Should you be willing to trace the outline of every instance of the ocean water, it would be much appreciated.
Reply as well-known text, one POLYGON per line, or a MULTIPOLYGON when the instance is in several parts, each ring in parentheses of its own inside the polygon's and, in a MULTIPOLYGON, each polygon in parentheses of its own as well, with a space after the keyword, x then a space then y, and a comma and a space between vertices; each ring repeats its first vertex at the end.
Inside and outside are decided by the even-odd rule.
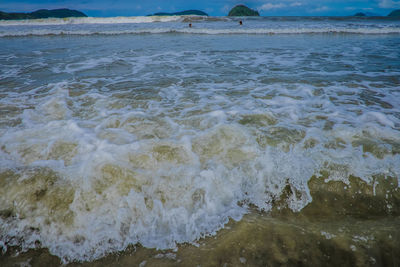
POLYGON ((0 22, 0 246, 4 264, 30 249, 45 249, 64 263, 101 260, 105 256, 140 246, 130 259, 144 265, 154 259, 169 264, 235 265, 286 264, 320 264, 333 259, 361 266, 370 265, 400 264, 400 189, 400 20, 373 18, 280 17, 247 19, 239 27, 238 18, 188 17, 167 17, 74 18, 0 22), (245 257, 239 247, 249 252, 245 257), (230 255, 221 262, 222 254, 230 255))

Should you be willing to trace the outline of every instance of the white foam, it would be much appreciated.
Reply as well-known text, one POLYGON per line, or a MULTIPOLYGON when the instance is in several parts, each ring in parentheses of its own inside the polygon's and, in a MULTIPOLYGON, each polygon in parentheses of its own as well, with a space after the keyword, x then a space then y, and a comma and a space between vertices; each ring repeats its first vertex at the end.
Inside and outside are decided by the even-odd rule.
POLYGON ((137 16, 135 17, 82 17, 74 18, 76 17, 64 18, 52 18, 40 19, 18 20, 0 20, 0 26, 8 26, 31 25, 56 25, 91 24, 118 24, 141 23, 166 22, 179 21, 183 18, 180 16, 137 16))
MULTIPOLYGON (((140 140, 122 144, 114 144, 97 136, 111 126, 119 130, 114 134, 121 135, 129 124, 142 121, 137 117, 150 118, 146 113, 136 112, 109 117, 108 112, 101 115, 104 122, 94 129, 84 129, 71 120, 71 113, 67 112, 64 104, 52 104, 66 102, 70 97, 65 89, 66 83, 58 84, 34 111, 40 114, 38 118, 30 114, 26 128, 10 131, 0 139, 6 150, 25 165, 48 167, 58 172, 73 188, 75 197, 69 208, 75 214, 72 225, 54 223, 48 226, 42 221, 46 216, 42 208, 24 219, 7 223, 3 226, 15 230, 14 235, 22 235, 27 224, 40 229, 40 234, 27 236, 26 245, 32 244, 37 238, 53 253, 67 259, 91 259, 103 256, 106 252, 124 249, 128 244, 139 242, 146 247, 167 248, 175 247, 176 242, 189 242, 221 228, 230 218, 239 219, 247 210, 236 203, 246 201, 266 210, 270 209, 272 200, 278 198, 287 183, 301 195, 293 194, 288 201, 288 206, 297 212, 312 200, 307 187, 307 180, 323 167, 325 160, 348 167, 331 173, 331 180, 346 179, 351 173, 364 177, 388 168, 397 169, 398 156, 387 157, 383 162, 370 157, 365 158, 360 151, 350 147, 342 150, 328 150, 321 145, 309 150, 304 150, 301 144, 295 145, 287 152, 268 146, 264 149, 260 148, 245 127, 225 124, 226 116, 223 111, 218 110, 204 115, 218 118, 220 123, 206 131, 189 134, 175 140, 153 141, 140 140), (64 164, 53 160, 54 146, 60 142, 77 144, 77 150, 70 163, 64 164), (36 149, 27 154, 19 152, 28 148, 36 149), (84 239, 81 243, 75 241, 79 236, 84 239)), ((337 134, 344 138, 343 131, 337 134)), ((277 99, 277 103, 288 105, 277 99)), ((318 137, 324 134, 317 131, 318 137)), ((290 105, 297 104, 291 100, 290 105)))
MULTIPOLYGON (((14 211, 16 217, 0 218, 0 242, 34 248, 36 239, 53 254, 62 257, 65 261, 94 259, 137 243, 153 248, 176 248, 176 243, 193 242, 204 236, 214 234, 231 219, 240 220, 250 204, 268 212, 288 185, 295 194, 289 195, 286 204, 294 211, 299 211, 312 200, 307 183, 312 176, 326 170, 328 174, 327 180, 347 181, 351 174, 371 183, 376 174, 400 177, 400 155, 394 152, 395 146, 400 143, 398 109, 398 89, 389 87, 373 88, 368 83, 352 85, 335 81, 327 85, 293 82, 264 82, 269 65, 274 63, 275 53, 230 51, 195 51, 142 53, 138 56, 114 53, 110 56, 72 59, 67 62, 58 62, 56 73, 76 74, 91 68, 100 71, 89 78, 74 77, 64 82, 46 84, 27 92, 10 91, 2 95, 0 103, 19 107, 12 117, 20 119, 22 123, 2 125, 0 133, 0 170, 15 172, 6 179, 7 186, 0 189, 0 205, 14 211), (143 73, 103 78, 109 72, 101 67, 123 58, 129 64, 139 64, 143 73), (369 106, 357 104, 365 87, 376 90, 378 95, 394 107, 389 109, 373 103, 369 106), (368 142, 382 148, 382 156, 363 151, 363 145, 368 142), (209 68, 210 64, 218 67, 224 65, 239 71, 230 76, 218 77, 223 69, 209 68), (261 73, 244 75, 242 70, 255 61, 261 73), (133 81, 140 83, 119 88, 114 85, 133 81), (202 69, 200 82, 191 71, 202 69), (231 66, 231 58, 246 59, 231 66), (176 79, 171 83, 159 83, 171 77, 176 79), (265 69, 259 67, 265 62, 265 69)), ((307 52, 298 53, 297 49, 279 59, 297 56, 298 63, 311 55, 307 52)), ((299 70, 304 75, 318 72, 313 70, 299 70)), ((291 69, 293 65, 281 60, 281 65, 291 69)))
MULTIPOLYGON (((381 124, 385 126, 394 127, 395 125, 393 121, 386 115, 380 112, 376 112, 370 111, 372 112, 368 112, 362 115, 360 119, 364 122, 371 122, 371 120, 375 120, 381 124)), ((391 116, 393 120, 395 118, 391 116)))
POLYGON ((34 36, 68 35, 113 35, 136 34, 166 34, 170 33, 191 34, 221 35, 232 34, 252 34, 261 35, 284 34, 365 34, 369 35, 390 34, 400 34, 400 27, 387 27, 383 28, 285 28, 263 28, 259 29, 255 28, 243 29, 223 29, 201 28, 194 29, 176 28, 147 28, 119 30, 80 30, 58 29, 35 29, 29 30, 25 29, 18 31, 0 31, 0 37, 11 37, 34 36))

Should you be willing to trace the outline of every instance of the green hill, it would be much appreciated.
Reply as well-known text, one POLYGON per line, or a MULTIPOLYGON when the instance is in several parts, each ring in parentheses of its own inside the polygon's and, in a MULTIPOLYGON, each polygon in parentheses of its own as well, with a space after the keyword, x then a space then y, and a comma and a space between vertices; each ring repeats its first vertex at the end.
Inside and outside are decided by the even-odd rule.
POLYGON ((393 17, 400 17, 400 9, 398 9, 393 11, 389 14, 388 15, 388 16, 393 17))
POLYGON ((11 13, 1 12, 0 10, 0 20, 5 20, 26 19, 32 19, 53 18, 77 17, 87 17, 87 15, 81 12, 76 10, 64 9, 56 9, 50 10, 46 9, 42 9, 33 12, 27 13, 11 13))
POLYGON ((186 10, 184 11, 172 13, 161 12, 153 14, 152 16, 172 16, 189 15, 195 15, 204 16, 208 16, 208 14, 202 11, 196 10, 186 10))
POLYGON ((228 15, 229 16, 259 16, 259 15, 258 11, 254 10, 251 9, 246 6, 242 5, 238 5, 231 9, 228 15))

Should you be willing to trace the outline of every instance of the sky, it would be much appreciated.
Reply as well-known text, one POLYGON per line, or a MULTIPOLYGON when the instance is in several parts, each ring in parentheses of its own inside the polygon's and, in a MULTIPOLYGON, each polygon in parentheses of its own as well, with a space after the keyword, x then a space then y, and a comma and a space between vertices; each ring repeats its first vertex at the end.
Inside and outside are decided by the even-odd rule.
POLYGON ((358 12, 368 12, 380 15, 386 15, 395 9, 400 9, 400 0, 250 0, 246 1, 226 0, 148 0, 140 0, 0 0, 0 11, 11 12, 28 12, 43 8, 47 9, 64 8, 76 9, 82 11, 89 16, 103 17, 118 16, 142 16, 152 14, 158 12, 174 12, 191 9, 201 10, 207 13, 211 16, 223 16, 227 15, 230 9, 238 4, 244 4, 253 9, 258 10, 261 16, 343 16, 352 15, 358 12))

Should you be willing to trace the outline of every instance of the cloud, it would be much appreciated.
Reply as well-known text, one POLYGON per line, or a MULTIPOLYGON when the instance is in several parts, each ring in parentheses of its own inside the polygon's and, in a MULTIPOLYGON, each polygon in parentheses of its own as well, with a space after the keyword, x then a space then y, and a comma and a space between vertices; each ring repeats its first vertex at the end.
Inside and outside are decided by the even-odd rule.
POLYGON ((221 9, 222 12, 225 13, 229 12, 232 8, 232 6, 228 5, 224 5, 221 9))
POLYGON ((257 9, 261 10, 268 11, 266 10, 278 9, 286 7, 286 5, 281 3, 279 4, 266 3, 264 4, 260 7, 257 9))
POLYGON ((294 2, 290 4, 290 7, 296 7, 304 5, 303 4, 299 2, 294 2))
POLYGON ((379 3, 379 7, 382 8, 400 8, 400 1, 386 0, 380 0, 379 3))
POLYGON ((266 3, 259 7, 258 6, 258 10, 266 11, 279 9, 286 8, 303 6, 304 4, 298 1, 294 2, 288 1, 285 1, 290 3, 266 3))
POLYGON ((55 1, 51 3, 44 2, 44 3, 40 2, 36 3, 29 3, 29 1, 23 1, 16 4, 13 2, 8 3, 4 1, 4 2, 0 1, 0 10, 7 12, 31 12, 40 9, 48 9, 67 8, 79 10, 87 10, 104 9, 109 8, 109 5, 105 5, 104 3, 100 3, 95 6, 90 3, 76 3, 72 1, 70 2, 72 3, 58 2, 55 1))
POLYGON ((323 7, 318 7, 312 10, 310 11, 314 13, 329 11, 330 9, 330 8, 326 6, 321 6, 323 7))

